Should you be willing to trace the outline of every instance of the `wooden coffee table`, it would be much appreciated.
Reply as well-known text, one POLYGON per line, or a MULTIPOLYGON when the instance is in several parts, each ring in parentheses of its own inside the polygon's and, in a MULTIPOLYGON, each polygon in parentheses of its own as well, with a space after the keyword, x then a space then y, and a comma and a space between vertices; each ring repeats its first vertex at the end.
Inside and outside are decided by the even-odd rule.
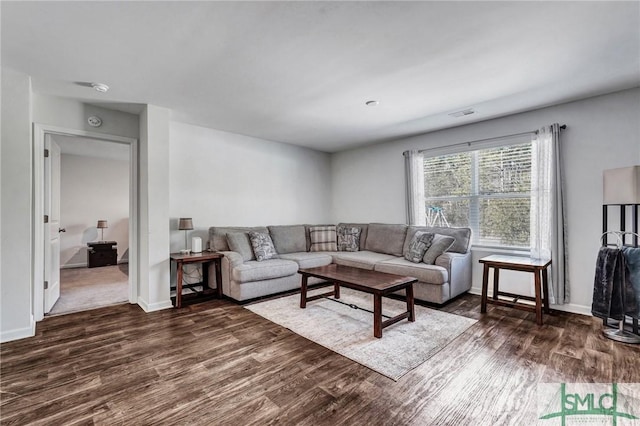
POLYGON ((336 299, 340 299, 340 286, 345 287, 372 294, 374 298, 374 335, 377 339, 382 337, 382 329, 406 318, 411 322, 415 321, 414 299, 413 292, 413 283, 417 282, 417 278, 396 275, 341 265, 332 264, 325 266, 298 270, 302 277, 300 308, 306 308, 306 302, 333 295, 336 299), (407 311, 382 322, 382 297, 402 289, 406 290, 406 301, 407 311), (314 277, 329 281, 329 285, 334 285, 333 291, 307 297, 308 277, 314 277))

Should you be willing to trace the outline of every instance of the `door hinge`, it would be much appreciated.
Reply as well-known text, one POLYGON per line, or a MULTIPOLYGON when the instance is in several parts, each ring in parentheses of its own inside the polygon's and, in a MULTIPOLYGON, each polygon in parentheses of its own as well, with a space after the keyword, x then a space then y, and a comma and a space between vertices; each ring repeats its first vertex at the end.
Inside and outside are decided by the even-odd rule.
POLYGON ((44 283, 44 289, 47 290, 49 285, 48 281, 45 280, 44 283))
POLYGON ((44 215, 44 223, 49 223, 49 215, 44 215))
POLYGON ((44 156, 45 158, 49 157, 49 149, 45 149, 44 152, 44 156))

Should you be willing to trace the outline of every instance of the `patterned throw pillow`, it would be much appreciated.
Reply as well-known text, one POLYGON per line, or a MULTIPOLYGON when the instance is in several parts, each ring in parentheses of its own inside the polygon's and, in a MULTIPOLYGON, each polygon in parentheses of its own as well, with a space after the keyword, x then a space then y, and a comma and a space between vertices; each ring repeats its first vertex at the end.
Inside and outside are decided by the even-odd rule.
POLYGON ((315 226, 309 228, 309 230, 311 243, 310 252, 327 251, 337 251, 336 236, 336 226, 315 226))
POLYGON ((262 261, 270 259, 277 258, 278 256, 276 251, 272 240, 269 234, 255 232, 251 231, 253 232, 249 232, 249 236, 254 253, 257 261, 262 261))
POLYGON ((411 241, 406 254, 404 255, 405 259, 415 263, 419 263, 422 262, 424 255, 431 245, 434 239, 434 234, 432 233, 417 231, 411 241))
POLYGON ((337 240, 338 250, 341 251, 355 252, 359 251, 360 243, 361 229, 357 227, 353 227, 339 226, 337 229, 337 240))

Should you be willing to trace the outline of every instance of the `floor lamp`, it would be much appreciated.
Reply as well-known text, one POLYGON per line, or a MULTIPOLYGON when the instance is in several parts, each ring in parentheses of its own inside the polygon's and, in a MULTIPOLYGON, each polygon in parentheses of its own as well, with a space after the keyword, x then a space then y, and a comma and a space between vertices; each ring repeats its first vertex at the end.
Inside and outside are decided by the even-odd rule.
MULTIPOLYGON (((605 170, 603 174, 603 205, 620 205, 620 209, 625 209, 626 205, 636 205, 636 209, 633 218, 637 230, 637 207, 640 203, 640 166, 634 166, 622 168, 605 170)), ((620 342, 637 344, 640 343, 640 336, 624 330, 625 320, 625 314, 616 329, 606 330, 602 331, 606 337, 620 342)), ((624 246, 624 234, 621 234, 620 246, 624 246)), ((635 233, 635 242, 639 236, 635 233)), ((622 227, 626 224, 620 223, 622 227)))

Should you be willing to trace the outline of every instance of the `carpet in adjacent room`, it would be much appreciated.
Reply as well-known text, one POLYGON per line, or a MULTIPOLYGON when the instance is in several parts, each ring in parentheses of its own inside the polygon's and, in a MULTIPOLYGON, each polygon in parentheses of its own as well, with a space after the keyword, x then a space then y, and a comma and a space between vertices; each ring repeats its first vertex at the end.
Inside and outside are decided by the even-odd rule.
POLYGON ((129 289, 128 278, 128 264, 115 265, 95 268, 78 268, 60 269, 60 297, 51 310, 48 315, 56 315, 93 309, 127 302, 129 289))

